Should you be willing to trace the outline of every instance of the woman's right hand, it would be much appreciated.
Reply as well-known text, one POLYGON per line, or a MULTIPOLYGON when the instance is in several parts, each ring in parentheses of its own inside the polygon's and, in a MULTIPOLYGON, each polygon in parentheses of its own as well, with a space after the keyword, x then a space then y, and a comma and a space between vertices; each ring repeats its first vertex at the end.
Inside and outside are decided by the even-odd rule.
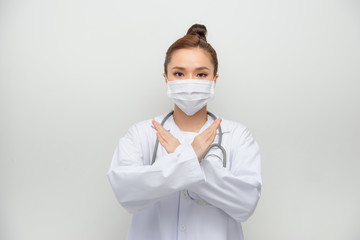
POLYGON ((215 138, 217 130, 220 124, 222 119, 221 118, 217 118, 211 125, 200 134, 195 137, 192 143, 192 146, 198 158, 198 161, 201 162, 201 161, 210 145, 211 145, 215 138))

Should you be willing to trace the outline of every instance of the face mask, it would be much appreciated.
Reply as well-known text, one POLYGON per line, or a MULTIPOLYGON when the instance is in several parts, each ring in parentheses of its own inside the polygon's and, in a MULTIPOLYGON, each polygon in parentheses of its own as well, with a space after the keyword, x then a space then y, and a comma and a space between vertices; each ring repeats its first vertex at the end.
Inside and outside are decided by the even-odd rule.
POLYGON ((214 89, 215 81, 192 79, 187 79, 185 80, 179 80, 167 81, 167 92, 168 96, 186 115, 191 116, 193 115, 205 106, 208 102, 210 100, 214 97, 214 89))

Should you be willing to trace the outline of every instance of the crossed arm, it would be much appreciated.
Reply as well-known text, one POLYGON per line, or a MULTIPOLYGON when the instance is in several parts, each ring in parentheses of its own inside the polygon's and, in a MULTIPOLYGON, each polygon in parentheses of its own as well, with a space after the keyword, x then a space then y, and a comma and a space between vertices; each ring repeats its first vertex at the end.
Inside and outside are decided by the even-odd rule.
POLYGON ((253 213, 260 195, 261 186, 260 165, 260 157, 257 144, 247 129, 239 128, 234 129, 235 137, 232 146, 229 150, 233 160, 231 170, 223 168, 221 162, 211 156, 202 159, 207 149, 213 141, 216 135, 216 131, 221 121, 219 118, 210 126, 200 134, 195 137, 191 145, 182 144, 157 122, 153 122, 160 143, 169 154, 160 157, 153 165, 143 165, 143 154, 138 140, 139 136, 136 127, 132 127, 125 137, 121 139, 113 157, 112 163, 108 172, 108 176, 118 201, 131 213, 137 213, 148 208, 164 197, 174 192, 185 189, 198 194, 202 199, 214 206, 219 208, 238 221, 244 221, 253 213))

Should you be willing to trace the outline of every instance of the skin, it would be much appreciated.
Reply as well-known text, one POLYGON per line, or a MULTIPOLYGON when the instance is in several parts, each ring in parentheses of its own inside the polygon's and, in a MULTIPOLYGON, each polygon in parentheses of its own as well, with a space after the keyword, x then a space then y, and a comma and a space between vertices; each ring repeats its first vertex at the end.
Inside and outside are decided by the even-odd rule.
MULTIPOLYGON (((168 74, 167 79, 165 73, 163 73, 165 80, 165 82, 184 79, 200 79, 206 81, 211 81, 214 79, 216 85, 218 74, 214 77, 214 67, 211 61, 211 54, 200 48, 191 48, 187 49, 180 49, 173 52, 171 59, 167 67, 168 74)), ((207 106, 204 107, 192 116, 187 116, 175 103, 173 118, 176 124, 182 131, 199 132, 201 128, 207 120, 207 106)), ((195 137, 192 146, 200 163, 207 149, 215 139, 217 130, 221 122, 221 118, 218 118, 206 129, 200 134, 195 137)), ((153 119, 152 123, 157 131, 157 137, 161 145, 165 148, 168 153, 173 153, 180 144, 179 140, 170 133, 157 122, 153 119)))

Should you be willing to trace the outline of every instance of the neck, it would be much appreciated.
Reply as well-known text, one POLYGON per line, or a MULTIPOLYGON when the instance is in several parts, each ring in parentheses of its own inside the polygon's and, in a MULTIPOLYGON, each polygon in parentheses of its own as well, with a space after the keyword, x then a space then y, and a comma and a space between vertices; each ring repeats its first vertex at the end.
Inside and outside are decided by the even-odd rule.
POLYGON ((180 130, 190 132, 199 132, 200 130, 207 120, 207 106, 205 106, 200 110, 198 112, 191 116, 186 115, 176 104, 174 108, 173 118, 176 124, 179 128, 180 130))

